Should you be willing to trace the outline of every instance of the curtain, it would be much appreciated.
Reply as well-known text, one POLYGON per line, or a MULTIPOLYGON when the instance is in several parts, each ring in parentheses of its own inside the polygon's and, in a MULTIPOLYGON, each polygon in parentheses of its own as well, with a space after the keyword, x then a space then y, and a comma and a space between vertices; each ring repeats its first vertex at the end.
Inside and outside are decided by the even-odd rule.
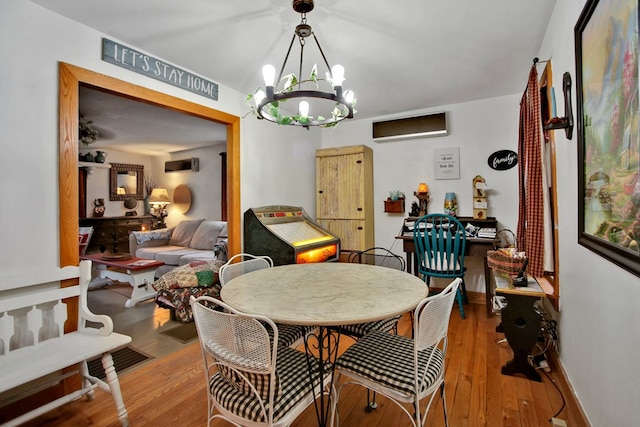
POLYGON ((517 231, 518 247, 520 251, 525 251, 529 259, 528 274, 535 276, 542 276, 545 270, 552 271, 553 265, 551 254, 551 232, 550 221, 545 221, 545 218, 550 218, 550 207, 548 195, 548 188, 544 162, 544 147, 542 133, 542 124, 537 70, 534 64, 531 69, 527 86, 520 103, 520 117, 518 151, 519 205, 517 231))

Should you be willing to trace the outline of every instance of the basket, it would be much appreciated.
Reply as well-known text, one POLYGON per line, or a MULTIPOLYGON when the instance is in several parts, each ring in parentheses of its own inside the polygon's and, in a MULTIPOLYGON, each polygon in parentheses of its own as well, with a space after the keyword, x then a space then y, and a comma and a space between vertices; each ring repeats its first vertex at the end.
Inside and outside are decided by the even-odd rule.
POLYGON ((494 240, 494 249, 505 248, 517 248, 517 238, 515 234, 510 230, 505 228, 498 231, 494 240))
POLYGON ((513 257, 501 250, 487 251, 487 265, 497 273, 501 273, 509 276, 513 278, 517 276, 524 265, 527 259, 526 257, 513 257))

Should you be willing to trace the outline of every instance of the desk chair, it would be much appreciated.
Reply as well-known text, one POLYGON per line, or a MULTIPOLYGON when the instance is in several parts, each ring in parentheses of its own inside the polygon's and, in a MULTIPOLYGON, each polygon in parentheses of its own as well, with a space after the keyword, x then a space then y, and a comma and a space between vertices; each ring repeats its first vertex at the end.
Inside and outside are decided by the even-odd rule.
POLYGON ((465 318, 463 302, 468 302, 464 280, 466 269, 464 262, 466 247, 466 235, 464 227, 454 216, 438 213, 423 216, 417 219, 414 224, 414 242, 418 263, 418 271, 423 277, 428 286, 432 277, 445 278, 462 278, 461 284, 457 291, 457 297, 461 318, 465 318))
MULTIPOLYGON (((231 257, 219 270, 219 277, 222 288, 232 279, 244 274, 266 268, 273 268, 273 262, 271 258, 267 256, 258 256, 245 253, 241 253, 231 257)), ((296 347, 301 344, 304 337, 315 329, 315 327, 278 324, 280 336, 280 344, 285 346, 296 347)))
POLYGON ((439 388, 443 403, 445 425, 448 426, 445 392, 445 365, 447 346, 447 335, 452 305, 462 279, 457 278, 438 294, 428 297, 420 302, 414 311, 414 321, 413 338, 381 332, 372 332, 359 340, 345 351, 336 361, 334 384, 339 384, 332 406, 332 421, 339 421, 337 406, 340 394, 344 386, 350 384, 359 385, 383 395, 396 404, 411 420, 414 427, 423 426, 426 421, 428 411, 439 388), (420 402, 430 396, 429 402, 424 413, 420 409, 420 402), (404 407, 403 402, 413 404, 413 414, 404 407), (340 381, 343 376, 345 381, 340 381))
POLYGON ((329 375, 320 380, 319 376, 314 376, 313 383, 308 369, 319 370, 317 360, 299 351, 279 345, 279 327, 267 317, 242 313, 214 298, 206 296, 195 298, 191 296, 190 301, 202 351, 208 400, 208 425, 218 417, 236 425, 267 426, 288 426, 315 400, 314 393, 320 393, 329 381, 329 375))

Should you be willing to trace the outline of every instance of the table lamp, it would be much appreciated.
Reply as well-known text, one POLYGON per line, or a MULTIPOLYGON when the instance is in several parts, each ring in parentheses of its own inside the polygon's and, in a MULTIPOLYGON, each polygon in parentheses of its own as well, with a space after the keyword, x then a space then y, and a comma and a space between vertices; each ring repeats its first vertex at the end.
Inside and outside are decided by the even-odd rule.
POLYGON ((427 214, 427 207, 429 200, 429 186, 425 183, 420 183, 417 191, 413 193, 419 199, 419 216, 423 216, 427 214))
POLYGON ((166 206, 171 203, 167 190, 164 188, 153 188, 152 192, 149 199, 149 203, 153 208, 151 215, 158 219, 158 222, 154 228, 159 229, 166 228, 166 224, 163 219, 168 215, 166 210, 166 206))

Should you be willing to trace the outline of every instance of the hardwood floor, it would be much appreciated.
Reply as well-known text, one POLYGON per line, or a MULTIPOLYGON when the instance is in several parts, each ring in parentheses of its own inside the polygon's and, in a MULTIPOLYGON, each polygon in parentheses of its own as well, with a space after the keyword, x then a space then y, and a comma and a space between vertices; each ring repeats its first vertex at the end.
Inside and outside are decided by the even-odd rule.
MULTIPOLYGON (((487 318, 484 305, 471 304, 466 307, 467 319, 461 320, 456 307, 452 313, 449 334, 449 348, 447 356, 446 393, 450 427, 479 426, 549 426, 551 417, 560 411, 557 417, 566 421, 569 426, 587 426, 579 408, 557 367, 552 366, 552 372, 539 383, 522 378, 501 375, 500 367, 511 358, 511 349, 499 341, 504 338, 503 334, 494 332, 500 317, 487 318), (566 402, 563 407, 563 395, 566 402)), ((195 340, 187 344, 180 344, 174 352, 155 358, 139 367, 123 373, 119 377, 131 426, 206 426, 207 403, 199 342, 195 340)), ((78 400, 42 416, 27 425, 32 426, 119 426, 111 397, 98 390, 93 401, 78 400)), ((395 406, 383 397, 378 398, 378 410, 365 414, 366 390, 348 385, 342 393, 339 405, 341 425, 350 427, 395 426, 409 426, 410 422, 395 406)), ((444 426, 441 399, 436 398, 426 421, 429 426, 444 426)), ((136 348, 153 353, 153 340, 169 339, 152 333, 148 328, 146 341, 135 337, 133 343, 136 348)), ((292 426, 303 427, 316 425, 315 412, 312 405, 297 419, 292 426)), ((157 313, 160 319, 146 322, 153 327, 170 327, 171 321, 161 319, 166 313, 157 313)), ((400 322, 399 333, 410 336, 410 320, 406 315, 400 322)), ((136 315, 128 310, 116 316, 116 320, 136 315)), ((158 343, 155 347, 164 353, 171 345, 158 343)), ((139 325, 132 328, 137 335, 142 333, 139 325)), ((227 426, 224 422, 217 421, 211 426, 227 426)), ((347 345, 348 337, 341 344, 347 345)))

